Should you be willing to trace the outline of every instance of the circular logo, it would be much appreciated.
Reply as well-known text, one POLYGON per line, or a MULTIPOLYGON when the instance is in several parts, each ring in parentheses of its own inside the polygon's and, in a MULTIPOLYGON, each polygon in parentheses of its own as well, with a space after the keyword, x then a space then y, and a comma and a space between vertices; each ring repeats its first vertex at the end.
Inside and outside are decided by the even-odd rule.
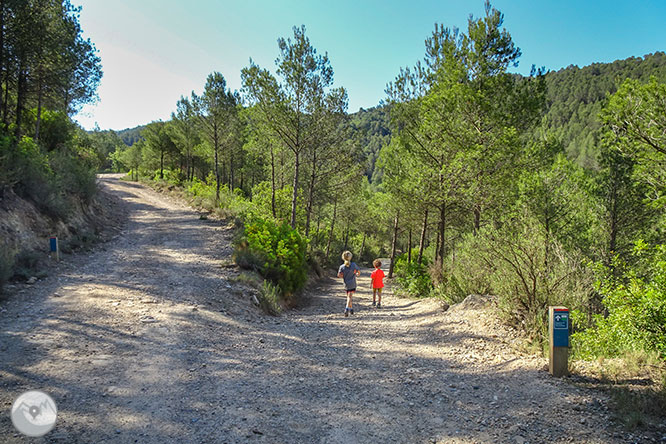
POLYGON ((49 432, 54 426, 56 422, 57 412, 57 408, 53 399, 48 395, 40 391, 28 391, 19 396, 14 402, 12 406, 11 415, 12 422, 15 428, 24 435, 31 437, 37 437, 42 436, 49 432))

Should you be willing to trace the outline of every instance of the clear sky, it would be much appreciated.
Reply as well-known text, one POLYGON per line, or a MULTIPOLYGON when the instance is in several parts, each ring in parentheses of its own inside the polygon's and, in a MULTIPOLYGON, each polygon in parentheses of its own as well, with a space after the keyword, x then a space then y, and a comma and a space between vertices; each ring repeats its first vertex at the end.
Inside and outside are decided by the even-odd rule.
MULTIPOLYGON (((386 84, 394 79, 400 67, 411 66, 424 55, 424 41, 431 33, 436 22, 465 30, 469 13, 479 18, 483 13, 483 0, 327 0, 72 0, 73 4, 83 6, 80 21, 85 36, 91 39, 99 51, 104 73, 99 89, 99 102, 94 106, 86 106, 75 118, 85 128, 122 129, 169 118, 180 96, 202 91, 207 75, 215 70, 221 72, 232 89, 241 89, 240 70, 252 60, 273 72, 278 53, 277 38, 293 36, 292 27, 304 24, 312 45, 321 53, 327 52, 334 70, 334 86, 345 86, 349 95, 349 112, 376 106, 383 97, 386 84)), ((607 62, 666 50, 666 0, 496 0, 491 3, 505 15, 504 25, 523 52, 517 72, 528 74, 532 65, 555 70, 574 64, 581 67, 596 62, 607 62)))

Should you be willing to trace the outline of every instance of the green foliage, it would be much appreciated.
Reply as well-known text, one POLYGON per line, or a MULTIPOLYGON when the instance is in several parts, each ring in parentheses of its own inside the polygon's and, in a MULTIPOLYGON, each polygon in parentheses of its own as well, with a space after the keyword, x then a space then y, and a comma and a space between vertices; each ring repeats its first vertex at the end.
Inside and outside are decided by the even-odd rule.
POLYGON ((470 233, 459 242, 451 253, 443 272, 437 282, 432 296, 440 297, 450 304, 462 302, 469 294, 490 294, 492 286, 492 276, 495 270, 495 261, 490 259, 485 255, 479 253, 487 241, 484 236, 478 236, 470 233))
POLYGON ((205 200, 203 199, 214 201, 214 195, 215 191, 214 187, 199 180, 196 177, 186 188, 188 193, 195 198, 198 199, 205 200))
POLYGON ((600 227, 598 220, 599 209, 593 191, 591 176, 579 166, 566 158, 562 152, 554 156, 549 165, 542 169, 525 170, 518 180, 518 189, 519 197, 517 205, 527 211, 534 220, 540 224, 540 228, 546 236, 555 238, 569 251, 578 250, 584 252, 589 258, 597 255, 600 248, 598 244, 600 227))
POLYGON ((0 190, 12 189, 19 195, 32 201, 42 210, 50 216, 66 220, 72 203, 72 199, 77 198, 87 203, 91 201, 96 192, 96 178, 93 164, 95 159, 93 155, 87 152, 74 152, 66 146, 55 149, 47 155, 33 139, 25 137, 17 144, 9 137, 0 137, 0 169, 2 173, 0 181, 0 190))
POLYGON ((284 298, 289 304, 296 301, 295 294, 304 284, 307 278, 306 255, 305 257, 307 243, 298 232, 285 223, 279 224, 267 219, 257 219, 246 224, 243 236, 237 245, 234 257, 237 264, 242 267, 255 269, 263 276, 278 286, 284 298))
POLYGON ((651 190, 647 196, 656 208, 666 208, 666 136, 664 130, 666 126, 666 113, 664 109, 664 101, 666 97, 666 78, 661 82, 654 76, 644 85, 639 80, 626 79, 615 94, 611 96, 601 115, 605 126, 608 130, 607 141, 615 146, 622 152, 637 162, 636 174, 641 181, 648 185, 651 190))
POLYGON ((644 268, 634 268, 627 271, 623 279, 617 279, 609 269, 599 266, 598 271, 601 276, 597 283, 598 292, 603 296, 603 304, 608 312, 607 316, 599 315, 595 316, 595 327, 574 335, 574 342, 578 354, 585 357, 604 355, 609 356, 618 356, 628 351, 653 351, 659 353, 662 358, 666 360, 666 245, 659 245, 650 249, 644 242, 638 241, 633 254, 644 257, 644 268))
POLYGON ((97 191, 95 160, 94 154, 90 153, 73 153, 65 149, 60 149, 49 154, 49 162, 54 174, 58 179, 58 184, 59 188, 77 196, 85 203, 91 203, 97 191))
MULTIPOLYGON (((273 213, 272 195, 271 184, 267 181, 263 181, 253 187, 252 192, 252 198, 253 202, 258 208, 262 215, 272 215, 273 213)), ((293 193, 292 187, 286 185, 285 187, 275 190, 275 218, 282 220, 288 220, 290 215, 291 198, 293 193)))
POLYGON ((593 168, 597 166, 597 157, 599 152, 598 141, 603 126, 599 114, 608 95, 615 93, 618 88, 617 79, 623 80, 629 78, 646 82, 653 74, 660 82, 666 82, 666 55, 662 51, 642 57, 634 57, 609 63, 596 63, 582 68, 571 66, 545 75, 547 87, 547 100, 550 105, 543 121, 543 125, 562 141, 568 157, 584 167, 593 168))
POLYGON ((59 148, 58 143, 71 139, 66 133, 73 126, 67 117, 77 111, 83 105, 96 99, 96 90, 102 75, 100 59, 94 46, 89 39, 84 39, 79 20, 80 9, 74 6, 68 1, 31 2, 25 1, 9 1, 0 3, 2 19, 2 35, 0 51, 3 55, 2 69, 5 74, 16 73, 14 82, 6 82, 3 88, 2 122, 12 122, 12 131, 18 140, 27 133, 39 140, 44 133, 44 147, 49 150, 59 148), (46 108, 50 109, 57 114, 49 113, 46 108))
MULTIPOLYGON (((396 280, 402 289, 407 295, 415 297, 424 297, 429 296, 433 286, 428 270, 428 260, 424 261, 420 264, 414 260, 408 263, 408 255, 405 253, 396 258, 394 269, 396 280)), ((412 258, 416 257, 413 253, 412 258)))
POLYGON ((542 340, 546 337, 547 311, 549 305, 564 305, 573 310, 587 310, 592 280, 589 271, 585 268, 579 254, 565 250, 561 244, 552 239, 548 239, 538 223, 526 216, 523 222, 509 222, 499 229, 488 227, 480 230, 477 254, 481 255, 484 261, 492 266, 490 276, 481 276, 482 280, 489 279, 492 293, 498 296, 498 306, 508 324, 521 329, 533 337, 542 340))

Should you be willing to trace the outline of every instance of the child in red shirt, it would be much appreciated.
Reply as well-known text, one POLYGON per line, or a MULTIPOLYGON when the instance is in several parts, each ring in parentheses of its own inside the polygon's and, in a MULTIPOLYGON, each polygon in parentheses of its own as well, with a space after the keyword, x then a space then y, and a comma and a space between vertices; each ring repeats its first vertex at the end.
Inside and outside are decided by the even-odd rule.
POLYGON ((381 269, 381 261, 378 259, 376 259, 372 262, 375 269, 371 274, 371 280, 373 292, 373 301, 372 306, 376 306, 377 308, 381 308, 381 297, 382 289, 384 286, 383 280, 385 276, 384 272, 381 269))

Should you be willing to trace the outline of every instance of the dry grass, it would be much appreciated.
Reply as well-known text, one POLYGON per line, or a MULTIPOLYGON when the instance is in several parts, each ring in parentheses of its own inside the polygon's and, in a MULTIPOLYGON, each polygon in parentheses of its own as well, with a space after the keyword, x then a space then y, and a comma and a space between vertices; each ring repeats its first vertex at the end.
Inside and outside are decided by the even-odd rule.
MULTIPOLYGON (((617 421, 621 423, 629 430, 655 430, 666 425, 666 363, 656 355, 643 352, 630 352, 619 358, 606 359, 602 357, 596 361, 574 361, 571 365, 571 371, 574 376, 579 376, 584 385, 607 391, 611 397, 613 413, 617 421)), ((661 432, 666 433, 666 429, 661 432)))

